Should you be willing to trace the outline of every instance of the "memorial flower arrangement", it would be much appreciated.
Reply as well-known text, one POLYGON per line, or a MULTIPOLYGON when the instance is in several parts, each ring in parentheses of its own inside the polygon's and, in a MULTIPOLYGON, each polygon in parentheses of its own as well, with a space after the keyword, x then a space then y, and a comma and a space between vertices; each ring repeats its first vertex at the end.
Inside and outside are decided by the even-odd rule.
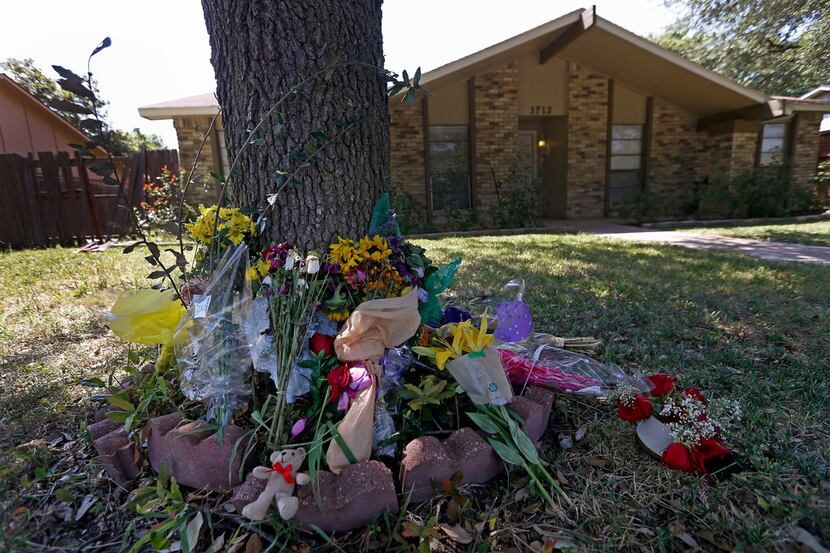
POLYGON ((697 387, 677 388, 677 379, 663 374, 655 374, 647 378, 652 390, 647 393, 639 393, 629 388, 622 388, 617 395, 617 415, 624 421, 636 424, 654 417, 664 425, 672 439, 661 453, 662 463, 673 469, 693 473, 708 474, 722 465, 732 452, 725 444, 726 429, 740 420, 740 405, 736 402, 722 400, 711 403, 697 387))

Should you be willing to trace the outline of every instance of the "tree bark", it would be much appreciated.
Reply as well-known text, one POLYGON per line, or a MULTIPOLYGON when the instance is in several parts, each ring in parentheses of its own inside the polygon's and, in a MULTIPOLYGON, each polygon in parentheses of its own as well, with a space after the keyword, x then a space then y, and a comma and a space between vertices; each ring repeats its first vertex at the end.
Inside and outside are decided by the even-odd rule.
POLYGON ((339 235, 355 237, 365 234, 376 198, 389 187, 389 138, 386 81, 381 72, 383 65, 381 22, 381 0, 201 0, 212 50, 211 61, 215 71, 230 163, 247 141, 264 138, 264 145, 248 145, 242 152, 232 178, 231 202, 238 207, 266 208, 268 196, 276 191, 280 172, 293 173, 303 161, 291 153, 302 149, 316 131, 339 137, 322 150, 319 162, 297 173, 301 183, 286 185, 269 214, 265 237, 271 241, 287 241, 305 248, 321 250, 339 235), (275 115, 253 137, 248 134, 278 99, 304 78, 324 69, 339 54, 338 64, 331 79, 315 78, 282 104, 275 115), (340 133, 335 121, 362 116, 362 121, 348 133, 340 133))

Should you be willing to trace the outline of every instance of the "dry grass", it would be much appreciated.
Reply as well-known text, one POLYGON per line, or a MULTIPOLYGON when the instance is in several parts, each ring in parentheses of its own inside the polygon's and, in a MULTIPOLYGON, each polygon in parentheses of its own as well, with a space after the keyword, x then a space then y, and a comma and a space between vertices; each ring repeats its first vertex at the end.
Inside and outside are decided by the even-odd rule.
MULTIPOLYGON (((465 490, 473 502, 458 522, 475 541, 461 546, 440 528, 432 538, 434 550, 535 550, 572 543, 587 550, 668 550, 690 548, 747 550, 798 549, 791 532, 802 530, 829 544, 830 366, 827 343, 830 336, 830 282, 828 269, 804 265, 767 263, 729 253, 695 251, 659 245, 630 244, 580 236, 527 236, 421 241, 435 259, 445 261, 459 254, 466 258, 452 293, 463 303, 520 275, 527 279, 528 295, 538 329, 561 335, 595 335, 606 342, 598 358, 647 372, 666 371, 717 396, 731 396, 743 402, 744 422, 732 441, 749 469, 714 487, 695 477, 666 470, 634 446, 631 428, 618 420, 609 405, 561 397, 541 450, 571 499, 546 508, 527 494, 523 480, 504 478, 465 490), (573 437, 580 427, 586 436, 569 449, 560 447, 561 437, 573 437)), ((66 250, 46 250, 0 255, 0 343, 0 449, 0 508, 3 524, 16 547, 33 549, 44 540, 73 549, 112 542, 96 551, 115 549, 128 518, 107 480, 83 476, 98 469, 77 425, 89 415, 89 391, 73 383, 80 378, 105 375, 123 364, 128 349, 110 336, 98 311, 106 309, 119 291, 140 285, 144 268, 140 253, 126 256, 116 252, 80 256, 66 250), (88 494, 114 498, 93 508, 95 517, 64 523, 55 495, 61 488, 70 491, 74 510, 88 494), (13 447, 36 438, 47 442, 22 450, 13 447)), ((404 549, 393 537, 401 525, 392 519, 336 539, 344 551, 404 549)), ((445 517, 446 498, 412 509, 403 519, 424 524, 437 512, 440 525, 456 524, 445 517)), ((304 536, 306 543, 326 546, 320 538, 304 536)))

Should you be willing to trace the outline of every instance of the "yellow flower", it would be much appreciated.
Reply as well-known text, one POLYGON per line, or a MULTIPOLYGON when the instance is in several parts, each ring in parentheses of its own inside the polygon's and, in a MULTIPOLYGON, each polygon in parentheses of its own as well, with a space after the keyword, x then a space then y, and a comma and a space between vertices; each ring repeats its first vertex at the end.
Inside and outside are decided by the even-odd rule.
POLYGON ((253 280, 257 280, 259 279, 259 275, 256 267, 254 266, 249 266, 246 270, 246 280, 253 281, 253 280))
POLYGON ((342 311, 335 311, 327 313, 327 318, 332 321, 338 322, 342 322, 348 319, 350 313, 347 309, 342 311))

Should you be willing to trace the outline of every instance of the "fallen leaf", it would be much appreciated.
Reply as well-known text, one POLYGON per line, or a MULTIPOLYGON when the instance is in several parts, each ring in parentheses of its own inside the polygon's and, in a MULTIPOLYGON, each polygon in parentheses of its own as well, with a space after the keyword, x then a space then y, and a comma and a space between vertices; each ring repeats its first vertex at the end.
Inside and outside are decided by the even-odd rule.
POLYGON ((210 546, 206 551, 206 553, 217 553, 223 549, 225 540, 225 535, 223 532, 210 546))
POLYGON ((16 446, 15 450, 21 451, 30 450, 49 446, 49 442, 42 439, 35 439, 20 445, 16 446))
POLYGON ((569 449, 573 447, 573 440, 569 437, 571 436, 566 436, 561 439, 559 443, 561 448, 565 450, 569 449))
POLYGON ((815 537, 803 528, 797 526, 790 529, 789 534, 794 540, 809 548, 814 553, 830 553, 830 550, 822 546, 815 537))
POLYGON ((29 512, 29 508, 28 508, 24 506, 19 506, 21 507, 16 508, 11 514, 12 517, 16 517, 24 513, 29 512))
POLYGON ((585 436, 587 432, 587 425, 583 425, 579 427, 575 433, 574 437, 577 442, 582 440, 585 436))
POLYGON ((711 530, 702 530, 697 532, 697 535, 701 538, 713 545, 724 551, 732 551, 733 549, 717 539, 714 534, 711 530))
POLYGON ((472 539, 468 532, 464 528, 459 525, 455 525, 451 526, 444 523, 439 523, 438 527, 442 529, 452 540, 460 544, 467 544, 471 543, 472 539))
POLYGON ((699 549, 700 547, 698 543, 692 536, 685 532, 682 532, 675 535, 675 537, 679 539, 689 546, 695 549, 699 549))
POLYGON ((248 534, 242 534, 233 540, 228 548, 225 553, 235 553, 245 545, 248 534))
POLYGON ((199 540, 199 536, 203 523, 203 516, 200 510, 187 525, 186 529, 187 543, 187 552, 196 550, 196 545, 199 540))
POLYGON ((75 514, 75 521, 79 521, 87 512, 98 500, 95 496, 90 494, 85 496, 80 506, 75 514))
POLYGON ((63 501, 68 503, 72 502, 74 497, 71 491, 67 488, 59 488, 55 493, 55 498, 59 500, 59 501, 63 501))
POLYGON ((446 515, 447 519, 453 522, 458 522, 460 519, 460 505, 454 499, 447 502, 446 515))
POLYGON ((247 542, 245 549, 245 553, 261 553, 263 550, 263 544, 261 540, 257 534, 251 534, 251 535, 247 542))
POLYGON ((600 457, 591 457, 593 458, 589 459, 589 463, 593 466, 601 468, 606 466, 607 465, 609 461, 607 459, 600 457))

